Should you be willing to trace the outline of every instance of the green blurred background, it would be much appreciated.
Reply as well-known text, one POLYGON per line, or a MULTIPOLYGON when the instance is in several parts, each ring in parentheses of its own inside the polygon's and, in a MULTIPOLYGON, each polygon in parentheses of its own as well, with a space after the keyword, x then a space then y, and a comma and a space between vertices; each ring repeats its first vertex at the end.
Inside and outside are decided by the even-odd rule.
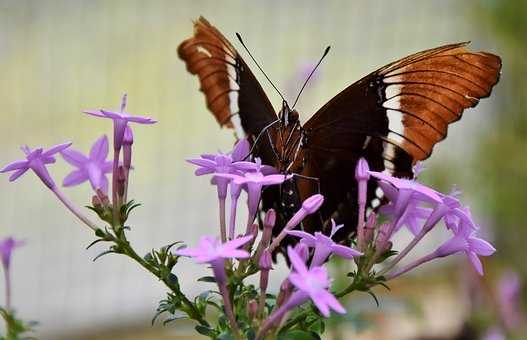
MULTIPOLYGON (((449 129, 449 138, 437 146, 422 179, 444 191, 456 183, 464 192, 464 202, 468 203, 499 252, 485 263, 488 274, 482 282, 470 274, 463 259, 442 261, 394 283, 394 292, 384 296, 379 310, 369 300, 358 295, 349 301, 353 311, 343 329, 355 338, 407 339, 425 335, 450 335, 466 324, 482 334, 500 322, 494 307, 495 287, 505 271, 513 270, 526 279, 527 273, 524 251, 527 234, 523 216, 527 199, 527 106, 527 58, 527 3, 523 1, 237 1, 0 1, 0 164, 20 158, 19 145, 50 145, 72 139, 75 148, 85 151, 102 133, 111 133, 109 122, 80 114, 83 108, 118 108, 121 94, 128 93, 130 113, 147 114, 160 120, 156 126, 136 127, 135 160, 131 195, 144 205, 133 215, 131 239, 142 252, 178 239, 194 242, 201 234, 214 232, 216 209, 214 192, 205 179, 194 178, 192 169, 183 159, 207 151, 228 150, 233 143, 232 131, 220 130, 206 108, 196 80, 187 73, 176 53, 177 45, 192 33, 192 20, 203 14, 235 43, 234 32, 240 32, 266 71, 290 99, 302 84, 301 70, 318 59, 327 44, 333 47, 298 106, 304 120, 345 86, 372 70, 404 55, 445 43, 472 40, 471 48, 500 54, 504 65, 502 77, 491 98, 484 100, 449 129), (474 288, 483 292, 483 298, 472 298, 474 288), (368 326, 364 332, 357 333, 357 327, 368 326)), ((94 264, 90 261, 97 251, 83 249, 93 238, 33 176, 25 176, 11 186, 4 177, 0 184, 0 237, 11 234, 28 241, 13 260, 14 303, 22 317, 41 321, 36 334, 43 339, 100 339, 117 337, 127 339, 187 337, 191 326, 181 323, 149 330, 149 322, 158 301, 164 296, 164 287, 125 258, 107 257, 94 264)), ((200 292, 193 279, 205 271, 185 260, 175 270, 184 274, 183 288, 189 292, 200 292)), ((87 185, 66 191, 78 205, 88 204, 91 193, 87 185)), ((70 170, 62 161, 52 168, 58 181, 70 170)), ((276 108, 280 102, 266 82, 262 82, 276 108)), ((425 246, 439 242, 432 237, 425 246)))

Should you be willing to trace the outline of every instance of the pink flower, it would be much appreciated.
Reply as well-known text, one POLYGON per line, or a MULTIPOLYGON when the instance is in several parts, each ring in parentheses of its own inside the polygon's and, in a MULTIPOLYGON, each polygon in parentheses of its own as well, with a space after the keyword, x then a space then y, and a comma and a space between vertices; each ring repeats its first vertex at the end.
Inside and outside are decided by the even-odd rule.
POLYGON ((106 161, 108 153, 108 138, 103 134, 92 146, 89 155, 86 156, 75 150, 69 149, 61 151, 62 157, 69 163, 77 168, 77 169, 73 171, 64 179, 63 184, 66 187, 77 185, 89 180, 91 185, 94 190, 100 189, 105 195, 108 191, 108 181, 105 174, 112 172, 112 161, 106 161))
POLYGON ((451 255, 458 252, 464 252, 477 272, 481 275, 483 275, 483 269, 482 264, 478 256, 491 256, 496 250, 491 244, 486 241, 475 236, 475 231, 467 225, 463 223, 461 223, 456 230, 453 237, 438 248, 434 253, 438 257, 443 257, 451 255))
POLYGON ((138 116, 133 116, 125 112, 126 107, 127 103, 127 96, 125 93, 122 98, 120 110, 119 112, 110 111, 102 109, 100 110, 86 110, 82 112, 98 117, 112 119, 114 123, 114 150, 120 150, 123 143, 126 128, 128 123, 131 122, 142 124, 153 124, 158 121, 152 119, 148 117, 138 116))
POLYGON ((332 237, 343 225, 336 226, 334 220, 332 220, 332 231, 329 237, 320 232, 316 232, 312 235, 306 232, 294 230, 286 232, 289 234, 301 238, 301 243, 303 243, 310 247, 315 249, 311 264, 311 268, 322 265, 330 255, 334 254, 341 257, 349 259, 353 258, 355 256, 362 256, 362 253, 349 247, 337 244, 332 239, 332 237))
POLYGON ((248 258, 250 255, 246 250, 238 249, 250 241, 253 237, 252 234, 229 241, 225 243, 221 243, 218 239, 212 236, 205 236, 201 238, 197 247, 193 248, 186 248, 180 249, 175 252, 176 255, 192 257, 199 263, 209 263, 212 268, 218 284, 223 284, 226 280, 226 276, 224 264, 226 259, 233 258, 248 258))
POLYGON ((323 316, 328 317, 331 309, 343 315, 346 311, 338 301, 328 290, 330 284, 330 280, 326 270, 324 267, 319 266, 308 269, 298 254, 290 247, 288 249, 288 256, 294 270, 289 276, 288 279, 297 289, 290 298, 291 304, 298 305, 310 298, 323 316))
POLYGON ((13 162, 4 167, 0 172, 3 173, 11 171, 15 172, 10 176, 9 180, 14 181, 24 174, 27 170, 31 169, 42 181, 48 188, 52 189, 56 187, 54 182, 46 167, 47 164, 52 164, 56 161, 53 156, 69 147, 73 143, 69 142, 69 143, 60 144, 52 147, 44 151, 43 148, 39 148, 32 150, 26 146, 21 148, 26 155, 27 159, 13 162))

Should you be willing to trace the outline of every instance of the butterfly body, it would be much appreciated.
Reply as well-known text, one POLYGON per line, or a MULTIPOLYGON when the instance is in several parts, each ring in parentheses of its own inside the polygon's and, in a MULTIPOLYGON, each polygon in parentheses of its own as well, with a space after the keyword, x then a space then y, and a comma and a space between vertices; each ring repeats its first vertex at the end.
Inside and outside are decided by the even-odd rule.
MULTIPOLYGON (((282 217, 277 223, 277 232, 305 198, 319 192, 326 197, 319 214, 303 226, 310 231, 319 230, 332 218, 345 225, 336 236, 345 241, 352 237, 357 221, 357 188, 354 176, 355 164, 361 156, 367 160, 371 170, 388 172, 399 177, 413 178, 412 165, 429 157, 435 144, 446 137, 448 125, 460 119, 464 109, 476 106, 480 99, 489 96, 493 87, 499 80, 501 61, 498 56, 485 52, 471 52, 466 47, 467 43, 450 44, 416 53, 382 67, 350 85, 325 104, 303 125, 299 120, 299 116, 284 100, 277 114, 261 86, 241 56, 227 39, 203 17, 194 23, 194 35, 180 44, 178 52, 189 72, 198 76, 208 107, 222 126, 235 127, 240 122, 238 131, 246 136, 253 145, 253 156, 261 158, 264 164, 273 165, 282 173, 297 175, 278 189, 268 190, 262 194, 263 209, 275 208, 282 217)), ((376 198, 376 183, 371 180, 368 184, 368 200, 372 205, 376 198)))

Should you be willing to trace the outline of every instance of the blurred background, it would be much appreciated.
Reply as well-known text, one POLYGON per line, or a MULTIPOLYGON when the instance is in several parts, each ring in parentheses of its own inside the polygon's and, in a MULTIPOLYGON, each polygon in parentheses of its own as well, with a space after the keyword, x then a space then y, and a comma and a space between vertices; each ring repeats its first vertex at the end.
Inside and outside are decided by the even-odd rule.
MULTIPOLYGON (((317 61, 328 43, 333 48, 297 106, 304 121, 331 97, 358 78, 391 61, 417 51, 447 43, 472 40, 471 48, 499 54, 503 60, 502 78, 491 97, 465 113, 463 120, 450 127, 448 139, 436 146, 433 157, 425 163, 424 182, 446 192, 454 183, 463 190, 463 201, 468 204, 498 252, 485 262, 486 277, 476 277, 462 256, 432 264, 392 283, 390 295, 380 290, 381 308, 377 308, 370 297, 357 294, 349 299, 350 312, 345 319, 334 319, 328 339, 444 339, 459 335, 497 339, 525 339, 525 322, 521 309, 527 271, 524 251, 527 233, 523 215, 527 198, 527 58, 527 4, 524 0, 508 1, 261 1, 43 1, 0 0, 0 164, 21 158, 20 145, 47 146, 71 140, 76 149, 86 152, 96 138, 111 133, 110 122, 81 114, 82 108, 118 108, 122 93, 128 93, 130 113, 150 115, 160 121, 156 125, 135 127, 134 166, 130 195, 144 205, 132 214, 130 239, 142 253, 180 239, 193 244, 201 234, 215 232, 216 208, 215 192, 205 179, 193 177, 193 168, 183 160, 201 153, 229 150, 233 142, 232 131, 221 130, 206 109, 196 79, 187 73, 176 52, 177 45, 192 33, 192 20, 203 14, 238 47, 233 34, 239 31, 268 74, 288 98, 294 98, 310 65, 317 61)), ((165 296, 164 287, 127 258, 107 256, 93 264, 97 249, 84 250, 93 239, 91 232, 80 225, 33 175, 27 175, 10 185, 5 175, 0 182, 0 238, 11 234, 28 242, 15 254, 12 266, 14 283, 13 302, 21 318, 40 321, 35 334, 41 339, 169 339, 190 337, 193 325, 177 322, 165 327, 149 325, 158 301, 165 296)), ((189 261, 182 261, 176 268, 186 292, 198 294, 201 288, 194 280, 205 271, 189 261)), ((81 207, 91 201, 89 185, 64 190, 81 207)), ((61 159, 51 170, 58 182, 71 170, 61 159)), ((276 108, 281 103, 265 81, 261 81, 276 108)), ((440 241, 431 237, 417 255, 440 241)))

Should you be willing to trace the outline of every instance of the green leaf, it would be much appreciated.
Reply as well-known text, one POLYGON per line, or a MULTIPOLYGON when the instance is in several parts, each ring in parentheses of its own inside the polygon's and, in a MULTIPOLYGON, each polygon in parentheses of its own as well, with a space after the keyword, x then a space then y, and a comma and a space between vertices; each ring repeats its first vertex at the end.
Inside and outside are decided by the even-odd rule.
POLYGON ((216 283, 216 279, 212 276, 205 276, 200 278, 196 281, 203 282, 216 283))
POLYGON ((278 340, 319 340, 321 339, 319 335, 317 333, 300 330, 292 330, 278 335, 278 340))
POLYGON ((208 327, 202 325, 198 325, 196 326, 195 327, 196 331, 201 334, 206 336, 213 337, 216 335, 216 332, 212 329, 208 327))

